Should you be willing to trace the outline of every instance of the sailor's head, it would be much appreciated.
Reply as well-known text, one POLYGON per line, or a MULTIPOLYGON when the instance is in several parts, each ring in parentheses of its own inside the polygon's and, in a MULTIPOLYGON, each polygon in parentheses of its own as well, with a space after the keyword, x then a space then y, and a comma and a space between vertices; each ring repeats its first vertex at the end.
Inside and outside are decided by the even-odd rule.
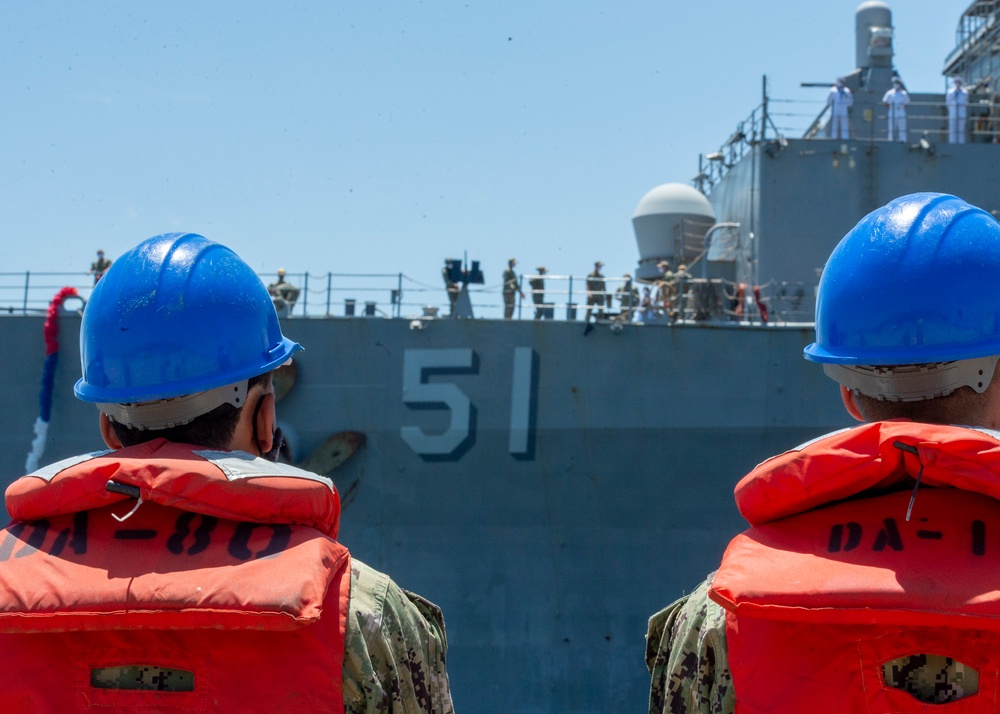
POLYGON ((836 82, 836 86, 839 88, 843 88, 845 86, 845 82, 844 78, 840 77, 842 78, 837 78, 836 82))
POLYGON ((598 260, 597 262, 596 260, 594 265, 596 270, 598 270, 604 266, 602 265, 604 265, 602 261, 598 260))
POLYGON ((1000 387, 991 387, 1000 349, 1000 224, 987 212, 948 194, 918 193, 900 197, 867 215, 844 237, 829 258, 820 280, 816 308, 816 340, 805 349, 805 358, 823 364, 825 373, 840 384, 845 404, 854 416, 868 420, 902 417, 918 420, 994 427, 991 404, 1000 403, 993 395, 1000 387))
POLYGON ((545 266, 538 266, 535 271, 539 274, 544 274, 548 271, 547 270, 545 266))
POLYGON ((516 266, 517 262, 515 258, 511 257, 510 259, 509 257, 508 264, 511 269, 512 268, 516 266))
MULTIPOLYGON (((272 300, 259 277, 231 250, 195 234, 173 233, 150 238, 118 258, 94 289, 82 318, 80 342, 83 377, 74 386, 78 399, 96 404, 101 412, 102 431, 113 432, 125 446, 158 437, 215 447, 226 447, 226 427, 232 432, 238 419, 250 418, 242 407, 249 402, 254 410, 253 425, 256 432, 262 401, 270 392, 270 372, 288 361, 301 346, 282 335, 272 300), (220 413, 233 418, 222 420, 222 432, 206 435, 205 421, 220 413)), ((253 435, 261 453, 272 450, 269 431, 253 435)), ((266 415, 273 421, 273 395, 266 415)))
POLYGON ((898 77, 894 77, 892 81, 893 88, 894 87, 898 89, 898 88, 902 88, 902 83, 900 79, 898 77))
POLYGON ((102 249, 98 249, 96 254, 98 255, 96 256, 102 257, 104 256, 104 252, 102 249))
POLYGON ((957 87, 961 87, 964 83, 962 78, 959 76, 954 76, 952 79, 953 85, 957 87))
POLYGON ((283 278, 285 276, 286 272, 284 268, 278 268, 277 271, 277 275, 279 278, 283 278))

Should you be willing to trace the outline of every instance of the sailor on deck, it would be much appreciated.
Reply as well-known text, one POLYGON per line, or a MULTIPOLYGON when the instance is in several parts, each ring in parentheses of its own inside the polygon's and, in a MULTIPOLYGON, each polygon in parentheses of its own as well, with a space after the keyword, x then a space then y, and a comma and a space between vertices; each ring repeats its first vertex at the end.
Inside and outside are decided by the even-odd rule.
POLYGON ((94 285, 96 285, 99 280, 110 267, 113 261, 105 258, 105 252, 100 248, 97 252, 97 260, 91 264, 90 272, 94 277, 94 285))
POLYGON ((661 714, 756 712, 918 712, 963 699, 975 711, 996 709, 1000 637, 1000 550, 993 535, 1000 527, 1000 335, 1000 224, 988 213, 950 195, 923 193, 901 197, 863 218, 835 249, 823 270, 817 299, 814 342, 804 352, 838 383, 846 412, 865 424, 817 438, 760 464, 736 488, 737 505, 752 527, 730 543, 719 569, 692 592, 650 619, 646 659, 652 675, 649 711, 661 714))
POLYGON ((524 294, 520 286, 520 282, 517 274, 514 269, 517 264, 516 258, 510 258, 508 262, 508 267, 504 270, 502 278, 502 293, 504 305, 504 319, 512 319, 515 308, 516 300, 515 294, 519 294, 523 300, 524 294))
POLYGON ((850 133, 848 111, 853 104, 853 96, 851 90, 847 87, 844 78, 839 78, 828 94, 827 103, 831 108, 831 139, 850 139, 850 133))
POLYGON ((966 136, 967 110, 969 99, 969 92, 963 85, 962 77, 954 77, 952 86, 946 94, 946 100, 948 119, 948 137, 949 143, 965 143, 966 136))
POLYGON ((883 102, 888 111, 888 141, 898 140, 905 143, 907 139, 906 118, 906 106, 909 102, 909 96, 898 77, 893 79, 893 87, 883 95, 883 102))
POLYGON ((615 294, 621 306, 622 314, 626 320, 631 321, 633 314, 639 303, 639 291, 632 281, 631 275, 628 272, 622 275, 622 284, 616 289, 615 294))
POLYGON ((529 285, 531 290, 532 298, 535 307, 534 320, 543 319, 546 313, 544 296, 545 286, 545 277, 547 270, 545 266, 538 266, 536 269, 536 274, 529 279, 529 285))
POLYGON ((455 261, 450 258, 446 258, 442 270, 442 277, 446 288, 446 292, 449 300, 449 317, 456 317, 456 305, 461 289, 460 283, 454 279, 457 275, 453 275, 452 266, 455 261))
POLYGON ((597 319, 604 319, 604 308, 605 304, 611 307, 611 296, 606 290, 606 286, 605 279, 601 271, 604 264, 600 261, 595 261, 594 270, 586 276, 586 282, 587 298, 586 300, 587 308, 585 320, 589 325, 594 306, 597 306, 597 319))

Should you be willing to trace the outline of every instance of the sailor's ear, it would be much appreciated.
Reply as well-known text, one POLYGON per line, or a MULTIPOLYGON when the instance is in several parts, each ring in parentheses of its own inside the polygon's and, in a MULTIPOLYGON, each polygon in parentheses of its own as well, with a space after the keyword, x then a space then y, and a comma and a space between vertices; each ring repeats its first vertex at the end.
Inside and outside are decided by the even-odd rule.
POLYGON ((116 450, 122 448, 122 444, 111 426, 111 419, 104 413, 100 411, 99 419, 100 431, 105 444, 110 448, 116 450))
POLYGON ((866 422, 858 407, 854 393, 846 387, 841 384, 840 390, 843 403, 848 413, 857 420, 861 422, 866 422))
POLYGON ((275 396, 272 390, 262 396, 264 403, 261 408, 257 413, 257 436, 259 440, 259 445, 257 445, 262 455, 273 449, 273 433, 276 426, 275 396))

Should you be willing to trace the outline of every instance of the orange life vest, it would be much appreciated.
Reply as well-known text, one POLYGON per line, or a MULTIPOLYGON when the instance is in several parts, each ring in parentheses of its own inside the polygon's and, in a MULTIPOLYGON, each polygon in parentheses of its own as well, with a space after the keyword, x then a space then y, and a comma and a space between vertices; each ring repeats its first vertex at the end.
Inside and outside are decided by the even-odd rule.
POLYGON ((1000 698, 1000 435, 975 429, 895 421, 869 424, 829 435, 763 463, 741 481, 736 490, 738 507, 753 527, 731 541, 709 595, 726 609, 729 661, 739 713, 826 712, 995 712, 1000 698), (953 658, 979 672, 978 694, 946 704, 925 704, 884 682, 883 664, 911 654, 934 654, 953 658), (920 485, 913 498, 914 479, 920 476, 920 485))
POLYGON ((350 579, 349 552, 335 540, 340 502, 329 480, 240 452, 209 451, 159 440, 129 448, 70 459, 15 481, 7 490, 7 506, 14 520, 0 535, 0 689, 4 712, 240 712, 343 712, 342 671, 350 579), (119 522, 137 500, 106 490, 108 481, 138 488, 142 501, 134 513, 119 522))

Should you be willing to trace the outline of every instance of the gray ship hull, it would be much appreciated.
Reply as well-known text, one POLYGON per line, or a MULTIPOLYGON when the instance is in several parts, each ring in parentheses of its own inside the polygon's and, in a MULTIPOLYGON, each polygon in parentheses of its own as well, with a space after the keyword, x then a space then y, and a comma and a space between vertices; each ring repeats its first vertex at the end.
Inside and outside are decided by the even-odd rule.
MULTIPOLYGON (((602 323, 585 337, 582 323, 428 319, 419 330, 406 319, 286 319, 282 330, 307 348, 297 357, 298 381, 277 407, 296 462, 308 456, 332 434, 353 430, 365 434, 368 443, 331 474, 343 498, 341 538, 354 555, 443 607, 448 626, 450 671, 456 705, 461 711, 577 712, 643 711, 648 693, 648 676, 642 656, 647 616, 694 587, 718 562, 726 542, 744 526, 733 504, 732 489, 739 477, 765 457, 848 423, 833 383, 800 356, 812 333, 811 326, 625 325, 619 332, 602 323)), ((72 385, 78 374, 78 317, 61 320, 61 350, 45 462, 101 447, 94 408, 72 398, 72 385)), ((13 405, 36 404, 43 360, 42 317, 11 317, 0 320, 5 339, 0 361, 13 405)), ((22 409, 3 412, 3 472, 8 481, 22 473, 36 415, 22 409)))

